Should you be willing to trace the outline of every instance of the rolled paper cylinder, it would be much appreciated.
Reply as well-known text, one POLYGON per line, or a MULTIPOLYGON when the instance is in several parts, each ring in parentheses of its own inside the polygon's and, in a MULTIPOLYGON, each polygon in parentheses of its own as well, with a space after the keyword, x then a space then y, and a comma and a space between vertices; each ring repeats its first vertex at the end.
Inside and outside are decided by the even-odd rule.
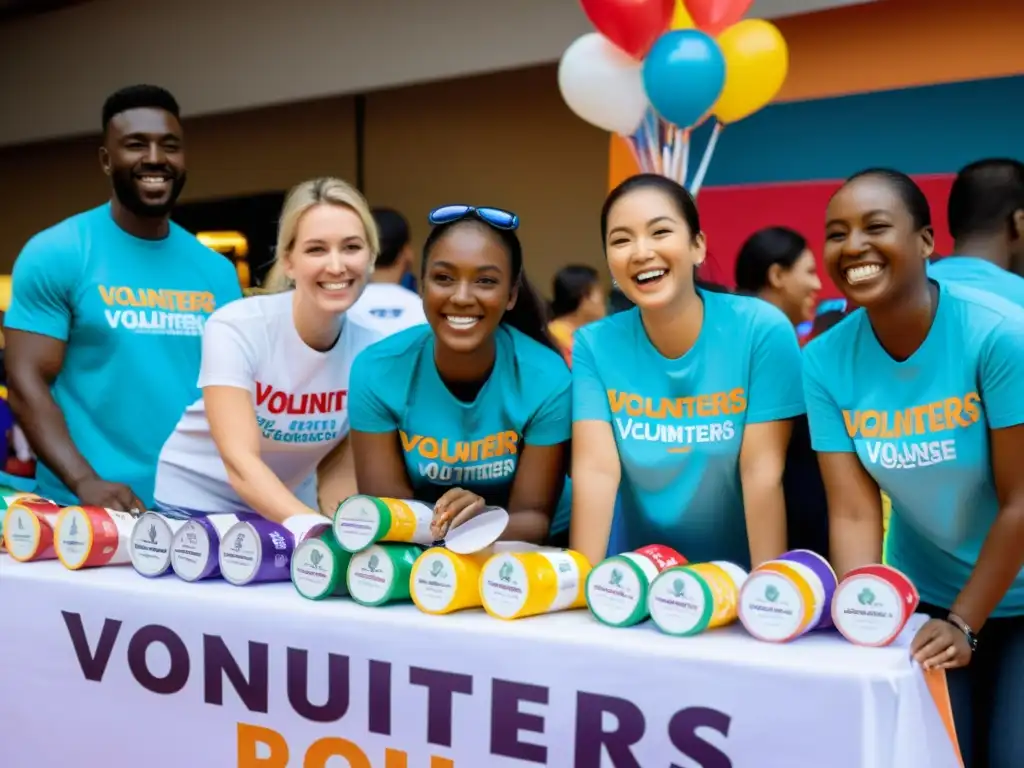
POLYGON ((353 553, 360 552, 379 541, 413 543, 428 547, 434 541, 429 529, 433 516, 433 507, 417 501, 380 498, 363 495, 354 495, 340 503, 334 516, 333 529, 337 540, 343 549, 353 553))
POLYGON ((415 562, 411 575, 411 598, 421 611, 428 614, 441 615, 471 608, 479 608, 482 604, 480 589, 480 574, 484 565, 491 555, 490 551, 463 555, 438 547, 426 551, 415 562))
POLYGON ((768 642, 787 642, 799 637, 819 621, 824 599, 824 588, 816 574, 804 565, 790 561, 768 561, 754 570, 745 581, 740 591, 739 618, 746 630, 757 639, 768 642))
POLYGON ((585 588, 587 605, 593 616, 606 625, 616 627, 626 627, 636 625, 649 617, 649 587, 659 573, 669 568, 686 563, 686 559, 676 551, 659 545, 650 545, 632 552, 624 553, 608 558, 595 566, 587 576, 585 588))
POLYGON ((352 556, 347 571, 347 588, 352 599, 365 606, 374 607, 411 599, 410 586, 412 567, 424 549, 415 544, 389 542, 374 545, 352 556))
POLYGON ((330 530, 332 526, 332 519, 319 514, 307 514, 303 515, 297 515, 287 518, 282 525, 292 536, 296 546, 300 544, 307 539, 319 538, 324 532, 330 530))
POLYGON ((560 551, 510 552, 493 555, 485 565, 480 578, 483 607, 492 616, 507 620, 586 607, 585 582, 592 566, 582 554, 571 550, 560 551))
POLYGON ((220 577, 219 554, 222 539, 230 527, 239 521, 240 516, 235 514, 217 514, 190 518, 176 533, 172 543, 171 564, 173 572, 181 579, 190 582, 220 577))
POLYGON ((842 635, 851 642, 860 645, 878 647, 889 645, 901 634, 919 604, 919 596, 916 588, 906 576, 896 569, 886 565, 869 565, 852 570, 844 578, 837 588, 832 605, 832 613, 834 624, 842 635))
POLYGON ((723 561, 695 564, 668 569, 657 577, 651 587, 649 599, 649 609, 655 625, 664 633, 681 636, 690 636, 734 622, 738 614, 739 592, 747 576, 746 572, 735 564, 723 561))
POLYGON ((282 525, 268 520, 260 516, 251 516, 234 524, 224 535, 219 552, 219 566, 223 578, 233 585, 242 586, 249 584, 291 580, 290 563, 295 544, 294 536, 282 525))
POLYGON ((55 529, 55 549, 62 564, 70 570, 111 565, 126 565, 131 562, 130 545, 132 533, 136 520, 134 516, 126 512, 91 506, 70 506, 62 511, 55 529))
POLYGON ((129 552, 133 566, 138 573, 147 577, 160 577, 171 571, 171 552, 175 534, 186 524, 186 520, 172 519, 154 511, 147 511, 136 520, 132 529, 129 552))
POLYGON ((4 544, 11 557, 20 562, 55 559, 57 558, 54 546, 54 530, 62 508, 53 502, 36 497, 15 499, 9 506, 4 517, 4 544))
POLYGON ((821 616, 816 626, 812 630, 833 628, 831 605, 838 581, 835 571, 824 557, 810 550, 793 550, 782 555, 779 559, 797 562, 811 569, 819 577, 824 589, 824 601, 821 616))
POLYGON ((315 538, 307 538, 298 545, 293 553, 291 561, 291 580, 298 593, 311 600, 321 600, 327 598, 348 595, 346 578, 348 566, 353 554, 346 551, 337 543, 333 531, 328 529, 315 538))

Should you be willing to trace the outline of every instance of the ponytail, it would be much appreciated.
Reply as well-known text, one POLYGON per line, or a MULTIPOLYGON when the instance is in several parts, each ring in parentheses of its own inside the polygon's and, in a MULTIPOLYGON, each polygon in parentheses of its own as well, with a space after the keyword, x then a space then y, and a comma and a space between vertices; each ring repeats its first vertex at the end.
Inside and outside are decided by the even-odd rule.
POLYGON ((502 323, 514 328, 530 338, 555 351, 559 351, 547 330, 547 314, 544 302, 526 276, 524 271, 520 271, 518 282, 518 294, 516 302, 512 308, 506 312, 502 319, 502 323))
POLYGON ((277 258, 265 276, 261 285, 263 293, 280 293, 289 290, 294 287, 294 283, 285 273, 285 267, 283 262, 277 258))

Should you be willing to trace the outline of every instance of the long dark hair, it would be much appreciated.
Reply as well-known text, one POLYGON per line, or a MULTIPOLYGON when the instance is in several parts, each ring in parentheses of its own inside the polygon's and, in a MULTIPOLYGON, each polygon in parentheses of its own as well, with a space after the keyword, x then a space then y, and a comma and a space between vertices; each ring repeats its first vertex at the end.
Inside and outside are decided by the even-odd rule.
POLYGON ((783 270, 789 270, 805 252, 809 246, 806 239, 794 230, 784 227, 769 227, 757 231, 746 240, 739 251, 735 265, 735 280, 738 290, 754 294, 768 286, 770 268, 778 263, 783 270))
MULTIPOLYGON (((668 178, 657 174, 644 173, 632 176, 622 182, 609 193, 601 209, 600 222, 602 246, 605 250, 610 209, 623 197, 637 190, 652 189, 660 192, 669 198, 674 204, 690 230, 692 240, 702 233, 698 208, 692 196, 683 186, 668 178)), ((693 272, 694 286, 698 289, 715 292, 730 292, 722 286, 698 278, 699 267, 695 266, 693 272)))
POLYGON ((424 243, 421 264, 421 279, 425 278, 429 256, 435 245, 449 232, 461 225, 471 225, 481 227, 499 239, 509 257, 513 288, 518 288, 518 295, 514 306, 504 314, 501 322, 519 331, 534 340, 557 352, 557 348, 547 331, 547 316, 544 303, 525 275, 521 242, 514 230, 501 229, 491 226, 484 221, 470 218, 464 218, 433 227, 424 243))

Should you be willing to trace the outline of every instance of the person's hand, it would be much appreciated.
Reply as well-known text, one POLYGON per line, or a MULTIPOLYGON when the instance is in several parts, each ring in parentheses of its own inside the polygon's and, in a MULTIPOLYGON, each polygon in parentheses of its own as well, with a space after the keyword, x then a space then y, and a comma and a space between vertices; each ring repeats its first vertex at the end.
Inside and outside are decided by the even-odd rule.
POLYGON ((484 510, 486 506, 484 499, 478 495, 462 488, 451 488, 435 503, 434 514, 431 524, 431 533, 435 540, 439 541, 444 539, 450 529, 463 524, 484 510))
POLYGON ((145 505, 127 485, 105 481, 99 478, 84 480, 73 489, 82 506, 95 506, 119 511, 128 512, 135 516, 139 515, 147 509, 145 505))
POLYGON ((935 668, 950 669, 966 666, 971 661, 972 651, 964 632, 946 620, 938 619, 931 619, 920 628, 911 645, 911 651, 915 660, 926 670, 935 668))

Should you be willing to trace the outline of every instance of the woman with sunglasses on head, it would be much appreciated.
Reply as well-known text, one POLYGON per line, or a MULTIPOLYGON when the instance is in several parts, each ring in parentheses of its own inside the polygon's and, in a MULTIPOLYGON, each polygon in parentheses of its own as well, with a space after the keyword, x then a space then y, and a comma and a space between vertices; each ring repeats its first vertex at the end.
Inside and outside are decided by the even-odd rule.
POLYGON ((912 179, 896 171, 875 168, 855 175, 832 197, 827 210, 825 264, 834 284, 859 308, 805 348, 804 383, 813 441, 828 492, 833 562, 839 574, 882 559, 882 513, 879 488, 893 500, 885 560, 913 580, 932 619, 919 630, 910 649, 924 668, 946 668, 956 729, 966 768, 1024 766, 1024 548, 1024 312, 998 297, 927 277, 926 264, 934 242, 927 199, 912 179))
MULTIPOLYGON (((199 384, 203 396, 186 411, 160 453, 155 492, 158 509, 178 517, 250 510, 281 524, 291 517, 318 512, 315 475, 319 462, 340 444, 345 455, 350 409, 347 394, 352 361, 361 350, 380 338, 380 333, 347 314, 365 285, 379 248, 376 226, 364 199, 355 189, 339 179, 324 178, 301 183, 288 194, 281 214, 277 248, 278 259, 266 281, 271 293, 244 298, 213 313, 205 326, 199 384)), ((351 458, 342 462, 336 496, 343 497, 356 491, 351 458)), ((324 499, 330 508, 341 498, 324 499)))
POLYGON ((653 543, 672 546, 692 561, 729 560, 746 567, 778 556, 786 550, 786 515, 782 479, 792 419, 805 412, 800 389, 800 352, 792 326, 778 309, 759 299, 706 290, 695 283, 695 270, 705 259, 706 245, 695 203, 687 190, 665 177, 647 174, 629 178, 610 193, 601 212, 601 229, 611 275, 636 307, 579 330, 574 347, 572 547, 595 562, 606 556, 616 494, 621 496, 621 544, 630 549, 653 543))
POLYGON ((376 496, 410 498, 436 504, 432 535, 441 540, 449 528, 464 523, 488 506, 504 507, 511 517, 503 538, 541 543, 547 537, 552 516, 564 486, 571 425, 571 380, 568 368, 546 334, 543 306, 524 276, 517 215, 499 209, 450 204, 430 213, 431 230, 423 249, 421 290, 428 325, 411 328, 374 345, 356 360, 350 390, 356 474, 360 492, 376 496))

